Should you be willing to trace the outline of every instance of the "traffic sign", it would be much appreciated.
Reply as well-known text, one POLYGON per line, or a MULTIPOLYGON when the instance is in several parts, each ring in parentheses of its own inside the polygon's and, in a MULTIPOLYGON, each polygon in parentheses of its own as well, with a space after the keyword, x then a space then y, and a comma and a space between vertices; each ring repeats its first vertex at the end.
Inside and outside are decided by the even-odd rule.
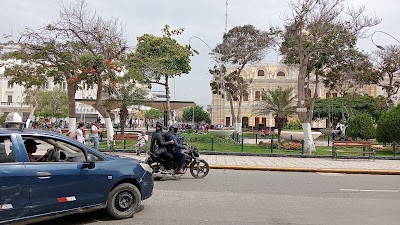
POLYGON ((307 112, 307 108, 296 108, 296 112, 307 112))

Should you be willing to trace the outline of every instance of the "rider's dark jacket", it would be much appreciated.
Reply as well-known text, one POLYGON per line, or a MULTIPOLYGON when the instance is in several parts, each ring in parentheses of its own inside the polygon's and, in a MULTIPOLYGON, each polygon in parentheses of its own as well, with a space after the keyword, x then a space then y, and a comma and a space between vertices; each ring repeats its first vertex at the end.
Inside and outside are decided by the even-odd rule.
POLYGON ((157 131, 152 134, 150 149, 152 153, 154 148, 154 144, 157 140, 157 145, 160 146, 166 147, 168 151, 168 146, 173 146, 169 144, 168 141, 165 141, 163 135, 160 131, 157 131))
POLYGON ((185 146, 181 144, 178 143, 178 139, 176 135, 171 131, 169 131, 163 134, 163 135, 166 142, 173 140, 174 141, 174 145, 170 145, 166 146, 167 152, 173 153, 174 149, 185 149, 185 146))

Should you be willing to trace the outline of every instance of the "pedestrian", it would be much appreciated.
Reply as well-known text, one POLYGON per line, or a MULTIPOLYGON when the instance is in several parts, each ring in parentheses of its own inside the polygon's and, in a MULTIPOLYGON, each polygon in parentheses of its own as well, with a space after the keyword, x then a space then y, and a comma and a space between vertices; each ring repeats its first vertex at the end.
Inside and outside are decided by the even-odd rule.
POLYGON ((141 151, 144 146, 146 146, 146 145, 148 141, 148 136, 145 131, 142 131, 138 136, 138 141, 135 145, 136 154, 139 155, 140 155, 141 151))
POLYGON ((32 129, 39 129, 39 123, 36 121, 35 120, 32 124, 32 129))
POLYGON ((102 129, 100 129, 100 127, 99 120, 96 120, 93 124, 91 128, 91 139, 94 145, 94 148, 97 149, 98 149, 99 143, 99 137, 102 131, 102 129))
POLYGON ((129 121, 129 126, 132 130, 132 125, 133 121, 132 120, 132 116, 129 121))
POLYGON ((56 124, 55 123, 53 131, 57 133, 62 134, 62 131, 60 127, 56 124))
POLYGON ((83 122, 80 122, 78 125, 78 127, 76 131, 76 138, 78 142, 85 144, 85 133, 84 129, 85 127, 83 122))

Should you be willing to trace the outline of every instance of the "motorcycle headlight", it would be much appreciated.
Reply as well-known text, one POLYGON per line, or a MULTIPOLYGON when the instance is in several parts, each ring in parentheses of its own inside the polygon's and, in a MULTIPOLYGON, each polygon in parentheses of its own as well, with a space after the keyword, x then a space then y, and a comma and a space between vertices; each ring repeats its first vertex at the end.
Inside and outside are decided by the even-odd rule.
POLYGON ((152 173, 154 171, 152 169, 148 164, 144 163, 140 163, 140 165, 144 170, 150 172, 148 173, 152 173))

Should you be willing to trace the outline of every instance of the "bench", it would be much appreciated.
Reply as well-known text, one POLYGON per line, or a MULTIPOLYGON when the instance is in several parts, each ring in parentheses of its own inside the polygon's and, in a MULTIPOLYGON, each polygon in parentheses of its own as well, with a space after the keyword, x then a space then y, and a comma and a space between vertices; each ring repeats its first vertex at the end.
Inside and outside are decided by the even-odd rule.
MULTIPOLYGON (((111 147, 110 151, 114 151, 115 141, 123 141, 124 148, 123 148, 125 151, 126 147, 126 141, 131 140, 137 140, 138 136, 138 134, 136 133, 126 133, 124 134, 114 134, 113 137, 113 142, 114 142, 111 146, 111 147)), ((134 151, 134 146, 133 149, 134 151)))
POLYGON ((363 155, 368 154, 369 156, 368 160, 372 158, 374 162, 376 156, 375 149, 372 149, 371 146, 371 142, 367 141, 333 141, 332 148, 332 154, 334 159, 337 160, 337 155, 338 153, 337 148, 340 147, 358 147, 358 148, 362 147, 363 149, 363 151, 362 152, 358 151, 343 151, 346 153, 353 153, 357 154, 362 153, 363 155))

